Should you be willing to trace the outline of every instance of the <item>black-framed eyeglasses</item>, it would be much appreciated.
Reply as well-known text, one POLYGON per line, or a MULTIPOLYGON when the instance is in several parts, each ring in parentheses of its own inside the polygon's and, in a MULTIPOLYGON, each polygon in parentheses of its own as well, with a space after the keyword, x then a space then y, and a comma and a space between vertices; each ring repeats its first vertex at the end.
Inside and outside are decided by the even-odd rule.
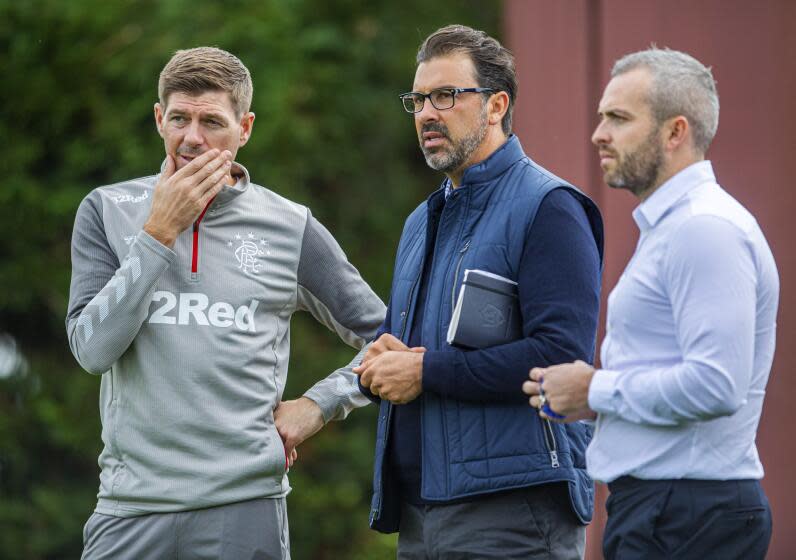
POLYGON ((463 93, 494 93, 495 89, 489 88, 472 87, 468 88, 441 88, 435 89, 426 94, 419 92, 409 92, 399 95, 405 110, 409 113, 418 113, 423 109, 426 98, 430 99, 433 106, 438 110, 444 110, 454 108, 456 95, 463 93))

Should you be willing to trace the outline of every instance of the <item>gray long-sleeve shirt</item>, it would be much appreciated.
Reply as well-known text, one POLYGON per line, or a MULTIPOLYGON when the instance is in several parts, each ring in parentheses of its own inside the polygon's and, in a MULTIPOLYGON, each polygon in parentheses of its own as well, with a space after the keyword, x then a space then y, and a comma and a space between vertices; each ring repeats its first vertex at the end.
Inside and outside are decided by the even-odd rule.
MULTIPOLYGON (((81 366, 91 373, 102 374, 100 404, 104 448, 99 458, 101 471, 97 513, 126 517, 151 513, 196 509, 260 497, 281 496, 288 492, 284 448, 273 423, 273 411, 285 387, 289 354, 289 321, 295 310, 307 310, 350 345, 360 350, 374 335, 384 316, 385 306, 362 279, 328 231, 305 208, 249 181, 248 171, 236 164, 234 170, 242 177, 234 187, 224 187, 207 211, 195 232, 189 227, 169 250, 141 229, 149 214, 157 175, 95 189, 85 198, 77 212, 72 241, 72 276, 67 324, 70 347, 81 366)), ((350 410, 367 403, 358 390, 355 375, 346 366, 320 381, 304 394, 319 404, 326 420, 344 418, 350 410)))

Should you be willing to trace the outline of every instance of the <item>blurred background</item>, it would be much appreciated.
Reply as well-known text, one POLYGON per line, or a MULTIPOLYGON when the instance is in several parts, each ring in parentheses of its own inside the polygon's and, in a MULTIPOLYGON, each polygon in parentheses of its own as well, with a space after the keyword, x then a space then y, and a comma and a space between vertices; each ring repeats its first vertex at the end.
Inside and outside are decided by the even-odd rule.
MULTIPOLYGON (((64 324, 70 277, 69 241, 75 210, 84 196, 97 186, 157 172, 164 153, 152 116, 158 73, 176 49, 205 45, 218 46, 237 54, 253 73, 256 120, 252 139, 238 156, 256 182, 306 206, 328 227, 380 297, 388 299, 395 247, 406 215, 439 184, 440 177, 427 168, 419 152, 410 116, 402 110, 396 94, 412 88, 415 52, 421 40, 443 24, 464 23, 492 33, 515 51, 521 85, 514 127, 531 157, 584 189, 601 205, 608 226, 604 294, 613 286, 635 245, 637 231, 629 215, 635 200, 626 193, 609 191, 602 183, 598 164, 588 139, 596 120, 595 109, 614 58, 653 43, 687 51, 714 68, 722 104, 721 125, 710 155, 720 182, 756 215, 768 237, 780 269, 782 288, 778 348, 758 438, 776 525, 770 558, 790 558, 796 549, 796 508, 791 464, 796 457, 796 440, 789 435, 796 363, 793 282, 796 266, 793 219, 796 197, 790 183, 796 175, 796 2, 785 0, 435 0, 256 0, 200 1, 0 0, 0 457, 0 560, 79 559, 83 526, 96 502, 100 442, 98 403, 99 378, 83 372, 69 353, 64 324)), ((290 476, 293 491, 288 500, 293 558, 362 560, 394 557, 395 539, 367 529, 376 409, 366 406, 304 444, 290 476)), ((317 379, 351 358, 352 351, 307 315, 297 314, 292 322, 293 338, 287 398, 296 397, 317 379)), ((596 520, 589 532, 589 558, 598 559, 605 489, 599 486, 596 520)))

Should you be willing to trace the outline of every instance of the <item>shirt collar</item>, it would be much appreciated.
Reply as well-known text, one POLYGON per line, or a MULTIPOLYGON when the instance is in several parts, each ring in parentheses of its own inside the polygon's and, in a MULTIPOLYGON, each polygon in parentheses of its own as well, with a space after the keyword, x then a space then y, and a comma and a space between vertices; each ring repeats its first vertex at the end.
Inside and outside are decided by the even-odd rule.
POLYGON ((444 195, 446 200, 450 195, 453 191, 453 187, 452 182, 449 178, 445 180, 443 184, 444 188, 444 195))
POLYGON ((715 182, 715 177, 710 160, 705 160, 690 165, 667 180, 633 211, 633 217, 639 229, 643 232, 654 227, 667 212, 684 196, 697 185, 709 182, 715 182))

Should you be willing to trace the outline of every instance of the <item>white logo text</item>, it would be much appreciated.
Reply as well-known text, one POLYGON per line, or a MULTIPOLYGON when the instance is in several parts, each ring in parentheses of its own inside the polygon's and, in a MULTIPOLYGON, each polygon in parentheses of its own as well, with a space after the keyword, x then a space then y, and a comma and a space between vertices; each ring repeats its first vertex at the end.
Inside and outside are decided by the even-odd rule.
POLYGON ((123 202, 138 203, 147 200, 149 196, 147 190, 144 193, 138 196, 128 195, 130 194, 111 196, 111 198, 117 205, 123 202))
POLYGON ((256 332, 255 317, 255 312, 260 302, 253 299, 248 306, 243 305, 235 309, 231 304, 224 302, 217 302, 210 304, 208 296, 202 293, 181 293, 177 295, 167 291, 158 291, 153 294, 153 303, 163 302, 151 315, 148 322, 152 324, 187 325, 194 324, 202 326, 210 326, 228 328, 234 326, 241 331, 256 332), (175 314, 169 313, 176 309, 175 314))

